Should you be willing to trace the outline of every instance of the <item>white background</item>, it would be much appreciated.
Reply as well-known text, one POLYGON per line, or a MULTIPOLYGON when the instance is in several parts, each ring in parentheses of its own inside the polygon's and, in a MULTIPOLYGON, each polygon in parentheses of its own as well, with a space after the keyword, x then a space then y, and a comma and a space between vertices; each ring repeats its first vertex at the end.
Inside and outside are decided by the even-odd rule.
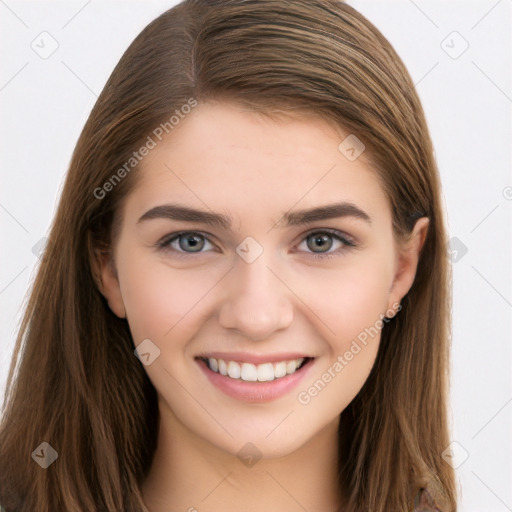
MULTIPOLYGON (((453 449, 464 512, 512 512, 512 339, 511 226, 512 190, 511 161, 511 124, 512 0, 472 1, 349 1, 366 16, 388 37, 408 67, 424 106, 435 146, 441 174, 451 237, 456 237, 453 269, 454 285, 451 412, 453 437, 457 443, 453 449)), ((53 1, 23 2, 0 0, 0 74, 1 150, 0 227, 2 239, 0 250, 0 393, 3 393, 23 303, 39 262, 32 249, 47 233, 71 154, 82 127, 100 91, 124 50, 148 22, 177 2, 147 1, 53 1), (57 51, 44 60, 30 46, 52 45, 48 35, 39 36, 45 30, 59 43, 57 51)))

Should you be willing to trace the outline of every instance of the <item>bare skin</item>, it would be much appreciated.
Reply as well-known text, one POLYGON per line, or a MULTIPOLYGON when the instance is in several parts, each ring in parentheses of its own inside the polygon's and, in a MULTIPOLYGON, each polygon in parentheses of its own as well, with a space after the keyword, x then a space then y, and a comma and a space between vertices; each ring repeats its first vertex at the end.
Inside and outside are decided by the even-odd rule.
POLYGON ((397 241, 393 235, 390 203, 364 154, 352 162, 337 148, 347 134, 313 117, 272 120, 231 103, 212 103, 198 105, 137 167, 141 180, 122 206, 122 227, 114 249, 114 259, 101 262, 101 289, 115 314, 128 320, 135 346, 148 338, 161 352, 145 369, 158 393, 161 422, 156 455, 142 493, 150 511, 249 512, 336 512, 343 503, 336 488, 338 417, 363 386, 375 361, 381 329, 356 351, 352 342, 368 327, 381 326, 383 316, 393 316, 413 282, 419 255, 428 227, 428 218, 419 219, 408 241, 397 241), (213 385, 197 356, 214 352, 239 353, 267 357, 295 352, 313 358, 303 379, 291 390, 273 400, 259 402, 239 400, 213 385), (154 207, 172 203, 232 217, 231 227, 165 218, 138 219, 154 207), (352 203, 370 219, 351 214, 287 225, 282 215, 340 202, 352 203), (259 454, 261 459, 249 464, 245 455, 259 454), (180 241, 173 233, 192 231, 180 241), (250 263, 239 254, 258 255, 250 263), (311 389, 320 379, 325 385, 315 391, 311 389), (156 247, 164 238, 168 248, 156 247))

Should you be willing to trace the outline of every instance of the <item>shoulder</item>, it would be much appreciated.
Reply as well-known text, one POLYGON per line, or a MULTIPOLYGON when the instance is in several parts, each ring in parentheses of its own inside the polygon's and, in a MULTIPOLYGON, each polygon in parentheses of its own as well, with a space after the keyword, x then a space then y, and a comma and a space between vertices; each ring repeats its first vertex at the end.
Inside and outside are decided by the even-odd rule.
POLYGON ((440 509, 435 501, 431 495, 426 488, 422 488, 418 494, 415 500, 413 512, 445 512, 440 509))

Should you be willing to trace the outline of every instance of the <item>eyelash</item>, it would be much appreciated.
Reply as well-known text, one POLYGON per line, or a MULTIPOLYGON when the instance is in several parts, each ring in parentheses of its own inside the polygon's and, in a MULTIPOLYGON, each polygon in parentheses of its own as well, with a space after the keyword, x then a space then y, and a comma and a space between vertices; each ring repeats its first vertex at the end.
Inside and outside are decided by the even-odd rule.
MULTIPOLYGON (((315 253, 313 252, 307 253, 315 259, 323 260, 342 255, 351 248, 356 247, 356 243, 352 239, 342 232, 334 229, 317 229, 306 233, 301 241, 301 243, 313 235, 324 234, 330 235, 342 242, 344 247, 332 252, 320 253, 315 253)), ((157 248, 164 251, 173 251, 180 257, 187 258, 195 254, 202 254, 204 251, 194 252, 184 252, 170 247, 170 244, 174 241, 185 235, 199 235, 212 243, 207 234, 197 231, 182 231, 171 234, 165 237, 156 244, 157 248)))

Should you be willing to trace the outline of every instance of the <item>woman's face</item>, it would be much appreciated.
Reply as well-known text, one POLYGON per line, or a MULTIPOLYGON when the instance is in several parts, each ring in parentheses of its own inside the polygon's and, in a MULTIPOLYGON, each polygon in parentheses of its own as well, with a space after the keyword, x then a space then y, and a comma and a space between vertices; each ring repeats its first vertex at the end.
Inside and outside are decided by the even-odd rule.
POLYGON ((299 448, 338 422, 339 415, 364 385, 376 357, 385 316, 391 317, 413 281, 422 235, 416 245, 398 246, 393 236, 390 206, 376 175, 362 156, 350 150, 350 138, 339 148, 348 133, 339 133, 325 121, 311 117, 275 121, 229 103, 204 103, 197 107, 143 158, 136 171, 141 180, 123 205, 121 230, 114 251, 117 274, 107 265, 102 266, 103 290, 115 314, 126 317, 147 374, 157 390, 162 418, 180 432, 234 455, 249 442, 264 456, 282 456, 299 448))

